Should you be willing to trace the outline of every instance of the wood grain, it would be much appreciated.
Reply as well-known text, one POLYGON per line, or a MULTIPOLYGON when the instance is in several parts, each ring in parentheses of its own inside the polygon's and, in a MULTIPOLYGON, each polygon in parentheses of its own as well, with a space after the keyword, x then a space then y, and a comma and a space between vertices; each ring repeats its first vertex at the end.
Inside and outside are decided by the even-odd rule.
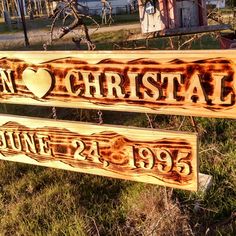
POLYGON ((0 118, 0 159, 57 168, 85 173, 137 181, 168 186, 188 190, 197 190, 198 186, 197 140, 197 135, 188 133, 122 127, 113 126, 97 125, 85 123, 22 117, 1 115, 0 118))
POLYGON ((2 103, 29 104, 34 105, 68 107, 94 109, 167 114, 230 118, 236 118, 236 81, 235 70, 236 54, 234 50, 223 51, 128 51, 74 52, 0 52, 0 97, 2 103))

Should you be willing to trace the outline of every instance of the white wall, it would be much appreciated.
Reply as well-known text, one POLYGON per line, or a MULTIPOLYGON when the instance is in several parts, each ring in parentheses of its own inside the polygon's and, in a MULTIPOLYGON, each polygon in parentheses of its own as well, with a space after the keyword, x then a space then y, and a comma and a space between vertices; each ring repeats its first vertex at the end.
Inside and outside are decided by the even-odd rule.
POLYGON ((225 0, 206 0, 206 4, 209 5, 214 5, 218 8, 225 8, 225 0))
MULTIPOLYGON (((98 15, 99 14, 101 13, 102 5, 101 1, 90 1, 92 2, 88 1, 82 1, 84 0, 78 2, 81 3, 81 4, 86 6, 89 7, 90 11, 91 12, 95 12, 96 10, 98 15)), ((118 13, 119 9, 121 10, 124 9, 125 11, 125 7, 128 3, 128 0, 109 0, 109 1, 111 4, 113 9, 113 13, 116 14, 116 10, 118 13)))
MULTIPOLYGON (((91 8, 100 8, 102 5, 100 1, 88 1, 88 2, 85 0, 80 0, 82 1, 78 1, 82 4, 86 5, 91 8)), ((124 6, 128 4, 128 0, 108 0, 112 5, 114 7, 120 6, 124 6)))

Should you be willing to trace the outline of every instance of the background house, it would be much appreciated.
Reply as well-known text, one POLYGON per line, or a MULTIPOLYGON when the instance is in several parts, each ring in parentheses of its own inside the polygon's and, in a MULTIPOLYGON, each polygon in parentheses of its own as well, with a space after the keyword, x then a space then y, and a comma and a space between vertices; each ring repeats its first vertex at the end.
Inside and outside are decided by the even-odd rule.
POLYGON ((151 1, 145 4, 144 5, 142 0, 138 0, 139 2, 139 9, 142 32, 145 33, 154 32, 169 29, 187 28, 194 27, 203 26, 207 25, 207 21, 206 6, 205 0, 159 0, 151 1))
POLYGON ((206 4, 213 7, 220 8, 225 8, 226 4, 226 1, 224 0, 206 0, 206 4))
MULTIPOLYGON (((102 7, 101 0, 83 0, 78 2, 83 5, 88 7, 89 9, 89 13, 92 15, 100 15, 102 10, 102 7)), ((110 4, 111 3, 113 10, 113 14, 115 14, 128 13, 129 9, 128 4, 129 6, 129 0, 109 0, 110 4)))

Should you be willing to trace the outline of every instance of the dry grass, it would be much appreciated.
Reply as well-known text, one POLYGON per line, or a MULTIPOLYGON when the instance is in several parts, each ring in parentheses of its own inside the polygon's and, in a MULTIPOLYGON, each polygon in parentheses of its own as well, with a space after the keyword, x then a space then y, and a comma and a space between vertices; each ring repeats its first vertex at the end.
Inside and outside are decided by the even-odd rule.
POLYGON ((142 186, 141 187, 133 186, 131 187, 135 190, 129 189, 129 194, 126 194, 123 198, 123 206, 127 212, 127 216, 125 224, 123 231, 125 235, 138 235, 142 236, 155 235, 161 236, 174 235, 194 235, 189 224, 189 216, 181 211, 179 203, 175 201, 171 198, 172 194, 172 190, 164 188, 159 188, 154 186, 148 185, 142 186))

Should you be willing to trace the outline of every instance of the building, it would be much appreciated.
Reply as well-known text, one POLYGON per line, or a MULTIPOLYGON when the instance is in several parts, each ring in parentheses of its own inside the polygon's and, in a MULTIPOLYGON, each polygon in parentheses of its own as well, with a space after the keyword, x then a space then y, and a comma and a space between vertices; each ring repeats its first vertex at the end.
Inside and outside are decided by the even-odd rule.
POLYGON ((153 0, 147 1, 144 5, 142 0, 138 0, 139 4, 139 9, 140 17, 142 32, 144 33, 155 32, 168 29, 188 28, 192 27, 205 26, 207 25, 207 20, 206 5, 205 0, 153 0))
MULTIPOLYGON (((89 13, 92 15, 100 15, 102 10, 102 5, 101 0, 81 0, 83 1, 79 1, 79 3, 89 8, 89 13)), ((128 1, 130 0, 109 0, 110 4, 111 3, 113 11, 113 14, 116 14, 127 13, 128 9, 129 2, 128 4, 128 1)))
POLYGON ((225 8, 226 5, 225 0, 206 0, 206 4, 213 7, 218 8, 225 8))

